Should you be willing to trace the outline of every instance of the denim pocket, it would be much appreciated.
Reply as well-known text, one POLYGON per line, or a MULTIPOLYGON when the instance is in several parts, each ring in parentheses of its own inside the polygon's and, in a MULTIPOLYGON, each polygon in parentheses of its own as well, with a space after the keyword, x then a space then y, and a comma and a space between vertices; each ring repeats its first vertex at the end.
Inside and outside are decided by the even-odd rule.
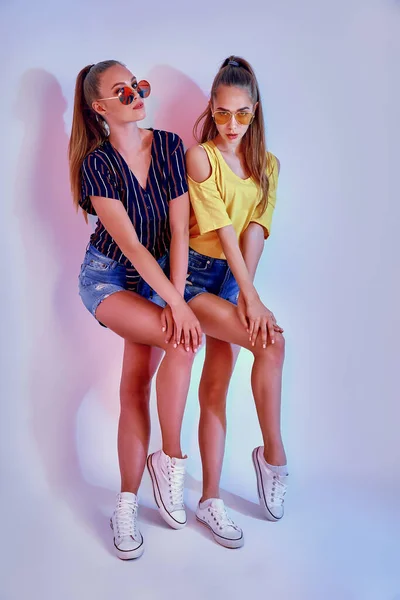
POLYGON ((110 269, 112 265, 115 261, 111 261, 103 260, 99 258, 95 257, 90 257, 86 263, 86 267, 95 271, 105 271, 110 269))
POLYGON ((188 264, 188 270, 192 270, 203 271, 208 269, 211 263, 211 259, 209 257, 200 254, 193 251, 189 251, 188 264))

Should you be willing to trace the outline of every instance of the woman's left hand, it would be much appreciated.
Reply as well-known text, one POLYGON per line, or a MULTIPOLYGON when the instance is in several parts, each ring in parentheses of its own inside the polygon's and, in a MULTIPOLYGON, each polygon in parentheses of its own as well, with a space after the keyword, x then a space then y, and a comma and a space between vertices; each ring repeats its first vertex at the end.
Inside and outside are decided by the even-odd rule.
MULTIPOLYGON (((249 333, 250 324, 247 315, 247 308, 245 300, 243 294, 239 292, 237 303, 237 308, 238 314, 240 321, 248 333, 249 333)), ((275 331, 279 333, 283 333, 285 331, 276 323, 275 316, 274 319, 274 324, 273 326, 275 331)), ((257 334, 259 335, 260 329, 257 334)))

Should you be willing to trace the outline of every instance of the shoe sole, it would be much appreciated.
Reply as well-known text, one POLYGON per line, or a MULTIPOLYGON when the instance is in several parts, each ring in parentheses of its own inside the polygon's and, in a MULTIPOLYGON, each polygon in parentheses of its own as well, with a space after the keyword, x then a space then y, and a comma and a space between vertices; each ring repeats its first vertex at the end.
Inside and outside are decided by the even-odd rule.
POLYGON ((229 549, 236 549, 242 547, 244 544, 244 538, 243 533, 240 539, 235 540, 231 540, 227 538, 224 538, 215 533, 209 524, 201 519, 196 515, 197 521, 208 528, 212 533, 215 540, 218 544, 229 549))
MULTIPOLYGON (((116 555, 119 559, 124 560, 133 560, 138 558, 143 555, 144 549, 144 541, 142 535, 142 541, 139 547, 133 550, 127 551, 120 550, 115 543, 115 537, 114 540, 114 546, 116 555)), ((113 530, 112 520, 110 518, 110 528, 113 530)))
POLYGON ((153 454, 150 454, 147 459, 147 466, 150 476, 152 483, 154 498, 160 513, 163 518, 168 525, 172 528, 177 530, 182 529, 186 526, 187 520, 185 522, 181 523, 175 520, 170 514, 167 510, 162 500, 161 494, 159 488, 156 475, 152 463, 152 458, 153 454))
POLYGON ((257 480, 257 488, 260 506, 263 508, 266 519, 272 522, 277 522, 281 520, 283 516, 278 518, 273 515, 269 509, 266 502, 265 498, 264 489, 262 481, 261 470, 258 459, 257 454, 257 448, 252 451, 252 458, 257 480))

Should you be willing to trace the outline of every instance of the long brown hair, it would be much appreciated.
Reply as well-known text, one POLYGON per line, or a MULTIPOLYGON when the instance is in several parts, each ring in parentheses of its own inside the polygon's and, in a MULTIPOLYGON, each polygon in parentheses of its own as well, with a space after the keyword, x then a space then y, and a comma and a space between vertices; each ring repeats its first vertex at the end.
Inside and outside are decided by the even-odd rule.
MULTIPOLYGON (((81 169, 84 158, 108 138, 108 127, 106 121, 92 109, 92 102, 98 99, 100 94, 100 76, 109 68, 116 65, 126 66, 115 60, 106 60, 93 65, 88 65, 81 70, 77 77, 75 91, 72 127, 69 145, 69 156, 70 182, 74 205, 78 211, 81 192, 81 169)), ((85 220, 88 216, 84 212, 85 220)))
MULTIPOLYGON (((224 60, 213 82, 211 90, 211 101, 215 98, 220 85, 244 88, 248 91, 253 104, 258 103, 253 122, 249 127, 241 142, 246 167, 250 175, 259 187, 260 191, 260 211, 262 215, 267 209, 269 184, 267 173, 267 156, 263 112, 259 88, 255 74, 251 66, 245 59, 235 56, 230 56, 224 60)), ((209 105, 196 121, 193 132, 198 143, 204 143, 214 139, 219 133, 212 117, 211 106, 209 105)))

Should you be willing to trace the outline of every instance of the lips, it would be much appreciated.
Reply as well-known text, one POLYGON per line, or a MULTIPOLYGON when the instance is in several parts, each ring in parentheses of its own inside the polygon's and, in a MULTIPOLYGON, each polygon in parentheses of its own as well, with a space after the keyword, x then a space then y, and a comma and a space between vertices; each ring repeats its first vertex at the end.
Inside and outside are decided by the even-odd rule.
POLYGON ((144 103, 143 102, 139 102, 139 103, 134 106, 133 105, 133 110, 138 110, 144 107, 144 103))

